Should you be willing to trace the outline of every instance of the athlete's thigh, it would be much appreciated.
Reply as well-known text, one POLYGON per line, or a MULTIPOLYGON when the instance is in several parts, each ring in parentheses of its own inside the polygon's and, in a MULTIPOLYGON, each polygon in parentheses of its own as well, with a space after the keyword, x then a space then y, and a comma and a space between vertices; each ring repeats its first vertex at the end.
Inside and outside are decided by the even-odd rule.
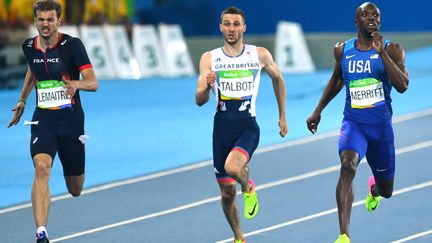
POLYGON ((394 137, 392 125, 387 123, 381 124, 376 124, 370 127, 370 134, 369 145, 366 154, 367 160, 370 166, 375 177, 380 179, 385 180, 393 178, 395 171, 395 156, 394 137))
POLYGON ((242 124, 242 129, 239 135, 236 139, 233 150, 236 150, 242 153, 247 157, 247 161, 251 161, 250 160, 259 143, 260 135, 260 130, 258 125, 255 119, 247 119, 247 121, 242 124))
POLYGON ((338 146, 339 154, 341 155, 343 151, 352 150, 358 153, 359 157, 359 162, 365 155, 368 144, 364 131, 362 126, 353 121, 344 119, 342 122, 342 124, 338 141, 338 146))
POLYGON ((59 157, 63 166, 63 171, 65 176, 75 176, 82 175, 85 170, 85 144, 78 138, 82 135, 84 135, 84 126, 83 121, 69 118, 69 120, 62 121, 58 129, 58 151, 59 157))
POLYGON ((38 154, 46 154, 50 155, 52 160, 54 160, 56 154, 57 148, 57 143, 58 143, 55 132, 55 122, 53 122, 53 118, 48 115, 47 111, 36 109, 33 115, 32 121, 37 122, 37 124, 33 124, 31 128, 30 149, 32 159, 38 154))
POLYGON ((219 183, 224 182, 230 182, 235 181, 226 174, 225 168, 225 162, 230 152, 233 147, 235 139, 234 138, 234 133, 232 127, 232 121, 221 119, 214 119, 212 148, 213 146, 213 162, 215 175, 219 183))

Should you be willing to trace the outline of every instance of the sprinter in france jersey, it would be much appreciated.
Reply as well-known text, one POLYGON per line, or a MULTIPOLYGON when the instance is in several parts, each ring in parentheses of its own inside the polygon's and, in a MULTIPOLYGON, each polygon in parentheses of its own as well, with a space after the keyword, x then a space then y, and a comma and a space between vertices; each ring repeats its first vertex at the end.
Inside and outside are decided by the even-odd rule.
POLYGON ((93 69, 81 40, 59 32, 58 28, 61 23, 61 5, 55 0, 37 0, 33 6, 35 25, 38 31, 38 36, 25 40, 22 47, 28 66, 20 96, 16 105, 13 109, 14 113, 8 127, 18 124, 24 111, 28 97, 34 86, 36 91, 36 108, 33 114, 31 125, 30 152, 35 170, 32 192, 32 204, 36 228, 36 243, 49 243, 47 229, 48 214, 50 203, 49 180, 54 158, 58 152, 63 169, 63 173, 68 191, 74 197, 79 196, 82 190, 85 176, 85 150, 84 145, 88 136, 84 134, 84 113, 82 108, 79 94, 79 90, 96 91, 99 85, 93 69))

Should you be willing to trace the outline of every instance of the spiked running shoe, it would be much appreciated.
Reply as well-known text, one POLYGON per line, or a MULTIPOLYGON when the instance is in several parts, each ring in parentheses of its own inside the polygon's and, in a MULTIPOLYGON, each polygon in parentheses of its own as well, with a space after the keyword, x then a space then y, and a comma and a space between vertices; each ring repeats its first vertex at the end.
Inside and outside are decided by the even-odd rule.
POLYGON ((335 243, 350 243, 350 239, 347 234, 339 234, 338 239, 337 237, 336 241, 333 242, 335 243))
POLYGON ((47 231, 41 231, 40 233, 36 234, 36 239, 37 237, 36 243, 49 243, 49 241, 47 237, 48 236, 46 232, 47 231))
POLYGON ((49 240, 46 238, 39 238, 41 239, 37 239, 36 242, 37 243, 49 243, 49 240))
POLYGON ((374 184, 375 186, 375 181, 374 176, 371 176, 368 181, 369 191, 365 203, 366 209, 367 207, 368 212, 372 212, 377 209, 379 202, 381 199, 381 197, 379 195, 374 197, 372 191, 374 184))
POLYGON ((246 243, 246 240, 244 239, 237 239, 239 240, 234 240, 234 243, 246 243))
POLYGON ((249 193, 245 192, 243 193, 244 201, 244 215, 246 219, 251 219, 255 217, 258 212, 259 208, 259 206, 257 196, 255 189, 255 185, 253 181, 250 178, 249 182, 251 186, 250 192, 249 193))

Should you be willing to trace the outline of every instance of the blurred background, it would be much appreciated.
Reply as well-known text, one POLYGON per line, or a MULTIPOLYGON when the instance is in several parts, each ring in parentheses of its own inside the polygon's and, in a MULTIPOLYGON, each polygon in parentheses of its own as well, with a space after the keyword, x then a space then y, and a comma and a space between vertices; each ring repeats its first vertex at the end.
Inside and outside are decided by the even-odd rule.
MULTIPOLYGON (((86 187, 93 186, 156 172, 211 159, 211 140, 213 116, 216 104, 212 99, 205 107, 197 107, 194 102, 199 60, 203 52, 222 46, 223 42, 219 30, 220 12, 228 6, 237 6, 245 11, 247 29, 244 42, 265 47, 272 53, 283 73, 287 89, 287 118, 289 125, 289 135, 283 139, 278 136, 277 117, 277 107, 269 78, 263 74, 257 105, 257 119, 261 128, 261 147, 311 135, 305 127, 305 121, 315 106, 330 76, 334 64, 333 47, 335 43, 347 40, 355 36, 354 15, 355 9, 365 1, 356 0, 310 1, 264 0, 60 0, 63 7, 61 32, 80 37, 83 41, 100 83, 98 93, 80 92, 86 114, 86 133, 91 136, 86 146, 86 187)), ((24 40, 37 35, 33 22, 33 0, 0 0, 0 166, 0 208, 28 201, 34 173, 29 152, 30 127, 22 125, 23 120, 30 120, 35 106, 35 93, 30 94, 25 112, 20 123, 12 128, 6 128, 12 116, 11 109, 16 106, 27 65, 20 46, 24 40)), ((382 35, 392 41, 401 43, 407 53, 407 66, 411 76, 410 89, 403 95, 393 92, 394 115, 399 115, 432 107, 430 96, 432 69, 432 16, 429 12, 432 7, 432 1, 412 0, 374 1, 382 12, 382 35)), ((343 107, 344 99, 343 92, 323 112, 323 120, 320 125, 320 132, 333 131, 339 128, 343 107)), ((53 195, 66 193, 60 163, 55 160, 51 180, 53 195)), ((208 173, 213 173, 210 167, 208 173)))
MULTIPOLYGON (((339 0, 327 1, 311 0, 307 1, 259 0, 240 1, 224 0, 59 0, 63 7, 62 21, 64 26, 82 26, 123 25, 130 43, 132 53, 134 48, 132 34, 134 25, 148 25, 157 26, 161 24, 169 24, 179 25, 184 36, 188 54, 192 60, 192 64, 196 70, 201 54, 222 44, 218 27, 220 14, 224 8, 234 5, 244 10, 246 14, 247 25, 246 42, 266 47, 273 53, 275 52, 275 35, 279 21, 287 21, 299 23, 304 33, 306 43, 315 68, 319 70, 333 67, 332 46, 337 42, 343 41, 355 34, 354 17, 355 8, 364 1, 355 0, 351 1, 339 0)), ((32 5, 35 0, 0 0, 0 87, 13 88, 18 86, 25 69, 25 61, 20 50, 20 46, 24 39, 36 33, 30 31, 33 21, 32 5)), ((432 1, 391 1, 379 0, 374 2, 383 10, 382 19, 382 31, 388 39, 401 43, 407 50, 432 44, 432 16, 427 12, 432 6, 432 1)), ((135 79, 148 76, 134 75, 135 79)))

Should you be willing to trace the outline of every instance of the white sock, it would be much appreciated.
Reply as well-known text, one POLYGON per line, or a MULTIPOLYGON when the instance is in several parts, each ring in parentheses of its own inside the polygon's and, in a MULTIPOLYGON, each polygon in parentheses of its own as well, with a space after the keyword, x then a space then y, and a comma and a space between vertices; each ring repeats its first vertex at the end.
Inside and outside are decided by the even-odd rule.
POLYGON ((37 228, 36 237, 36 238, 47 237, 48 237, 48 234, 45 226, 40 226, 37 228), (41 232, 45 232, 45 234, 42 233, 42 236, 41 233, 41 232))

